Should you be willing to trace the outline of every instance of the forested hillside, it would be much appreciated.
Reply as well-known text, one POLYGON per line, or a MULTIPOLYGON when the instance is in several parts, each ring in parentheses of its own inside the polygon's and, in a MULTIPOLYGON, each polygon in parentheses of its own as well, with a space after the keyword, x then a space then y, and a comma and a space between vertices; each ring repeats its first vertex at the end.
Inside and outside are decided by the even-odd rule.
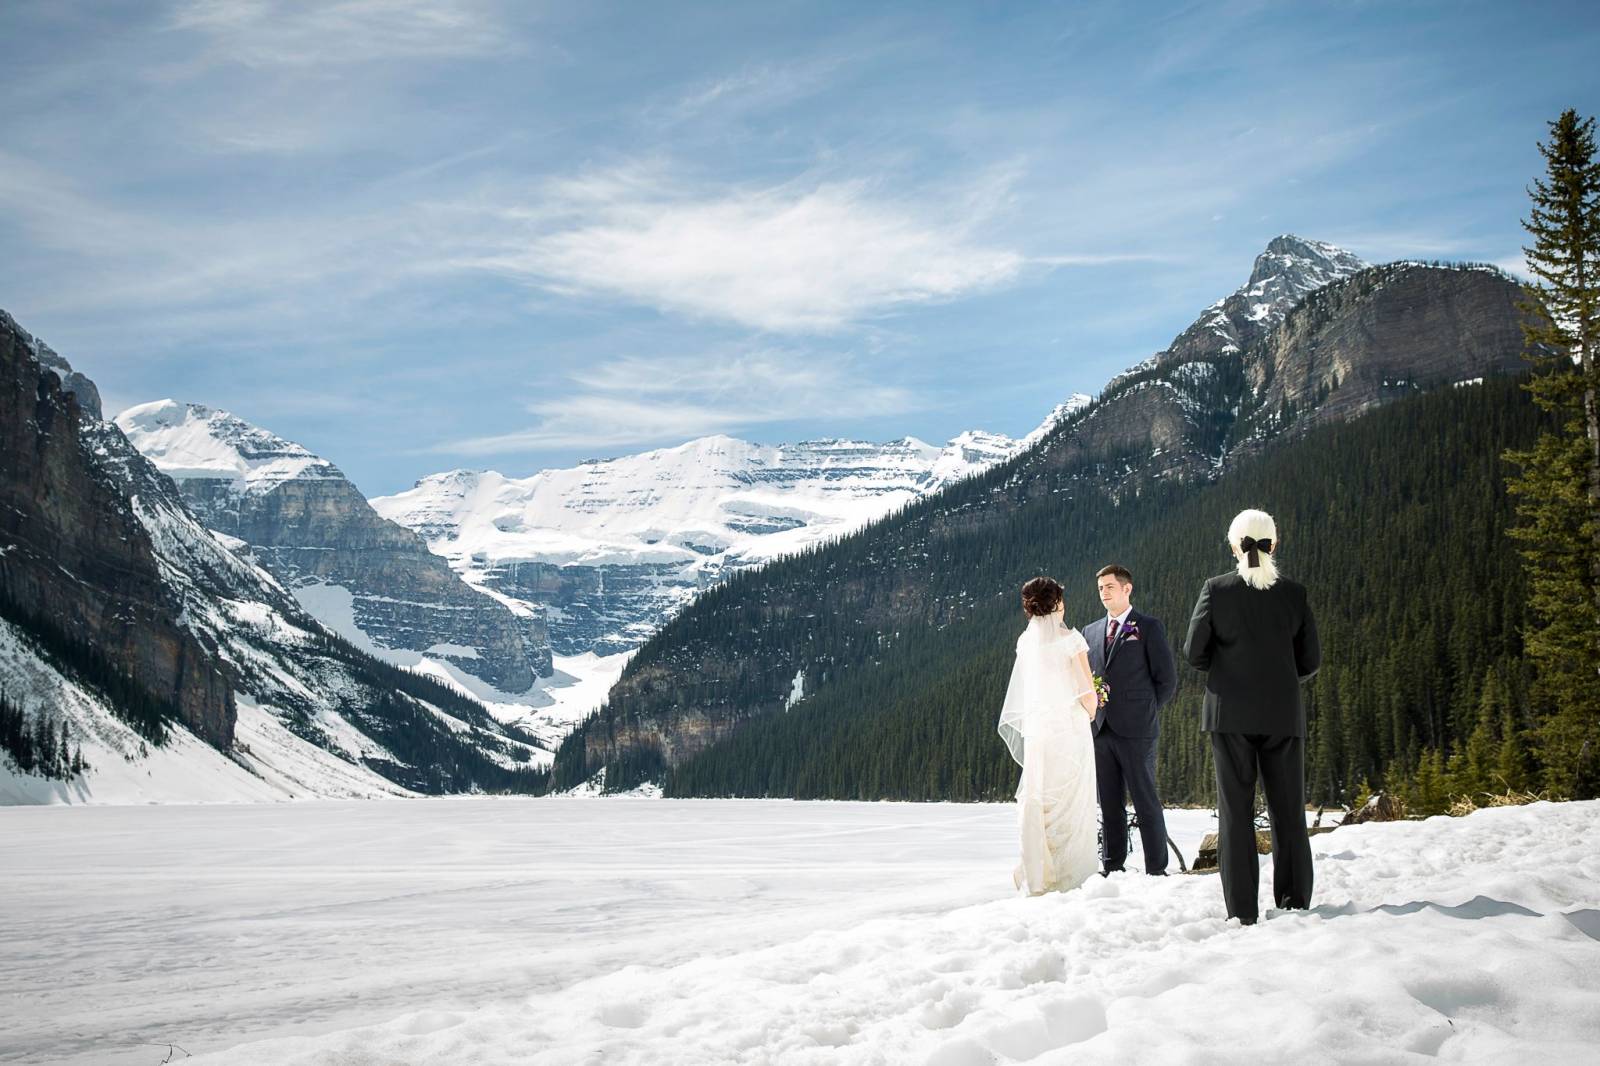
MULTIPOLYGON (((1483 514, 1503 527, 1501 448, 1530 438, 1465 419, 1418 434, 1388 415, 1359 453, 1335 449, 1342 465, 1326 467, 1346 424, 1365 422, 1395 405, 1421 419, 1433 408, 1409 406, 1422 394, 1445 393, 1442 403, 1468 403, 1474 384, 1524 372, 1517 284, 1492 269, 1401 263, 1364 269, 1275 303, 1259 303, 1259 290, 1284 279, 1282 262, 1328 266, 1326 251, 1289 237, 1274 240, 1238 293, 1210 307, 1164 351, 1114 379, 1099 396, 1014 460, 908 507, 849 538, 765 567, 704 595, 641 648, 599 712, 562 745, 552 770, 552 788, 569 788, 604 770, 608 790, 655 779, 683 792, 980 797, 1002 794, 1003 764, 982 769, 979 715, 958 738, 950 732, 968 719, 925 714, 948 698, 983 705, 1007 654, 1016 585, 1036 573, 1053 573, 1077 590, 1080 622, 1094 616, 1091 575, 1116 558, 1139 574, 1136 602, 1164 618, 1179 638, 1200 578, 1227 566, 1221 531, 1239 506, 1261 506, 1285 518, 1288 569, 1316 581, 1322 559, 1345 562, 1389 536, 1402 516, 1474 514, 1452 494, 1467 487, 1452 472, 1475 455, 1483 514), (805 747, 816 750, 826 729, 844 729, 835 757, 793 764, 776 738, 815 713, 805 747), (1349 555, 1293 554, 1299 537, 1338 528, 1345 515, 1358 515, 1349 555), (868 740, 894 706, 921 708, 903 728, 922 738, 911 746, 868 740), (1421 475, 1409 466, 1427 454, 1444 472, 1407 495, 1393 495, 1421 475), (729 745, 770 744, 756 767, 740 769, 729 745), (1300 463, 1268 489, 1252 489, 1280 463, 1300 463), (947 749, 975 765, 928 761, 927 751, 947 749), (1380 497, 1396 517, 1373 517, 1380 497)), ((1405 680, 1386 687, 1418 721, 1417 740, 1385 710, 1386 739, 1344 738, 1324 761, 1340 770, 1317 784, 1323 795, 1346 794, 1393 765, 1421 765, 1416 750, 1450 743, 1433 679, 1420 706, 1405 680)), ((1200 749, 1174 736, 1163 762, 1170 797, 1207 788, 1200 749)), ((1371 593, 1362 609, 1391 613, 1390 588, 1367 589, 1368 577, 1329 570, 1327 578, 1371 593)), ((1476 698, 1476 680, 1454 676, 1444 704, 1476 698)), ((1445 613, 1410 611, 1407 626, 1452 626, 1445 613)), ((1495 704, 1526 679, 1495 674, 1495 704)), ((1437 568, 1438 554, 1417 564, 1437 568)))
MULTIPOLYGON (((1482 717, 1486 721, 1492 761, 1508 728, 1518 744, 1528 724, 1516 628, 1525 610, 1523 580, 1504 530, 1510 517, 1500 453, 1534 438, 1540 418, 1514 378, 1409 397, 1351 422, 1327 425, 1237 465, 1211 486, 1160 484, 1118 501, 1083 477, 1070 477, 1023 501, 1007 522, 962 526, 962 516, 1019 474, 1007 470, 950 489, 935 512, 903 516, 827 550, 826 559, 796 558, 709 592, 679 623, 759 664, 811 627, 789 624, 827 600, 813 584, 815 572, 859 575, 915 555, 931 587, 901 610, 884 604, 882 640, 852 618, 834 621, 847 653, 824 665, 837 678, 783 713, 764 714, 671 769, 646 757, 612 767, 613 781, 662 774, 668 794, 927 799, 1000 799, 1014 790, 1016 770, 992 729, 1022 619, 1015 589, 1036 572, 1052 574, 1069 586, 1068 619, 1082 625, 1098 615, 1092 575, 1100 565, 1119 560, 1136 573, 1135 604, 1162 619, 1179 644, 1200 582, 1231 565, 1222 536, 1233 513, 1245 506, 1263 506, 1279 518, 1282 570, 1309 586, 1325 647, 1325 667, 1308 690, 1313 728, 1308 775, 1313 801, 1350 799, 1363 785, 1410 780, 1428 752, 1461 753, 1482 717), (965 618, 947 626, 939 604, 971 603, 965 618)), ((1178 694, 1164 715, 1159 781, 1168 802, 1208 802, 1212 785, 1207 750, 1196 725, 1203 678, 1184 665, 1178 694)), ((734 702, 746 681, 737 675, 723 680, 734 702)))

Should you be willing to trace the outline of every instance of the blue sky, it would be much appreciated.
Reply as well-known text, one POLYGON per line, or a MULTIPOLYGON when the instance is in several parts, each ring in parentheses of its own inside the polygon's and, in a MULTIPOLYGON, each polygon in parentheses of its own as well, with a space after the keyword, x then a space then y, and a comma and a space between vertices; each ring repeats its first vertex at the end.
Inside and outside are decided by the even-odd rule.
POLYGON ((514 475, 722 432, 768 442, 827 436, 941 440, 975 426, 1020 436, 1072 391, 1096 392, 1112 374, 1161 348, 1206 305, 1242 283, 1257 252, 1280 231, 1335 242, 1374 262, 1403 257, 1488 260, 1516 269, 1537 142, 1563 107, 1600 112, 1600 14, 1584 3, 1009 4, 532 4, 480 0, 137 2, 98 5, 10 0, 0 11, 0 305, 99 383, 110 410, 164 396, 226 408, 332 458, 370 495, 396 491, 439 469, 492 467, 514 475))

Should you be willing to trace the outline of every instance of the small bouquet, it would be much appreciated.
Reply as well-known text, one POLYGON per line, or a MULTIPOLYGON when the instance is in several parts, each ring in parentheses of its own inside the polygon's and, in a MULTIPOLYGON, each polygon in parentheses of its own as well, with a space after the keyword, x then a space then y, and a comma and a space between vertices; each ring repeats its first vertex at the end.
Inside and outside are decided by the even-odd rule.
POLYGON ((1093 681, 1094 689, 1097 696, 1097 707, 1104 707, 1109 698, 1110 691, 1110 687, 1107 681, 1101 675, 1093 675, 1093 681))

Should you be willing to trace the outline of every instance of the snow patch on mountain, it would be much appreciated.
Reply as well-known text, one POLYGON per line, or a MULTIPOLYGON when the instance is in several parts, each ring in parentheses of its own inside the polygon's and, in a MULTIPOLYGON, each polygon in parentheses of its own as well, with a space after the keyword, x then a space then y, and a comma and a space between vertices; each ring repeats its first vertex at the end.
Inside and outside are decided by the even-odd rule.
POLYGON ((1017 454, 1032 447, 1063 422, 1092 404, 1093 398, 1087 394, 1075 393, 1067 400, 1057 405, 1040 425, 1019 441, 1013 449, 1012 454, 1017 454))
POLYGON ((514 478, 498 472, 458 470, 425 477, 412 490, 369 501, 381 515, 416 531, 472 585, 526 611, 545 611, 555 650, 573 660, 590 651, 604 657, 636 646, 701 591, 731 570, 758 565, 853 531, 943 487, 986 470, 1030 447, 1061 422, 1091 402, 1080 393, 1057 407, 1037 429, 1020 440, 981 430, 966 431, 939 448, 909 436, 886 444, 833 438, 767 446, 717 434, 672 447, 514 478))
POLYGON ((240 491, 262 494, 290 480, 343 480, 343 474, 333 465, 294 442, 288 441, 225 411, 166 399, 131 407, 118 414, 114 420, 136 447, 165 473, 177 480, 201 478, 233 481, 240 491))

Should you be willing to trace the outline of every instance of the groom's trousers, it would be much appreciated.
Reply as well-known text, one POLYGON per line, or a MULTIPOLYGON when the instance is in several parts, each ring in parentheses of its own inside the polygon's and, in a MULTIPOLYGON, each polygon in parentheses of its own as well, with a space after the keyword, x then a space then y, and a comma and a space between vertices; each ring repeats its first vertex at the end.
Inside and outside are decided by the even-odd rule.
POLYGON ((1305 822, 1303 737, 1213 732, 1211 738, 1217 781, 1219 830, 1218 857, 1227 913, 1250 925, 1258 918, 1259 865, 1254 824, 1254 796, 1258 775, 1261 782, 1271 829, 1273 865, 1273 897, 1277 908, 1308 908, 1313 890, 1312 856, 1305 822))
POLYGON ((1168 847, 1163 808, 1157 793, 1155 777, 1157 738, 1123 737, 1106 728, 1101 730, 1094 738, 1098 798, 1102 816, 1102 863, 1106 873, 1124 869, 1128 848, 1125 796, 1130 796, 1138 820, 1146 873, 1164 874, 1168 860, 1168 847))

